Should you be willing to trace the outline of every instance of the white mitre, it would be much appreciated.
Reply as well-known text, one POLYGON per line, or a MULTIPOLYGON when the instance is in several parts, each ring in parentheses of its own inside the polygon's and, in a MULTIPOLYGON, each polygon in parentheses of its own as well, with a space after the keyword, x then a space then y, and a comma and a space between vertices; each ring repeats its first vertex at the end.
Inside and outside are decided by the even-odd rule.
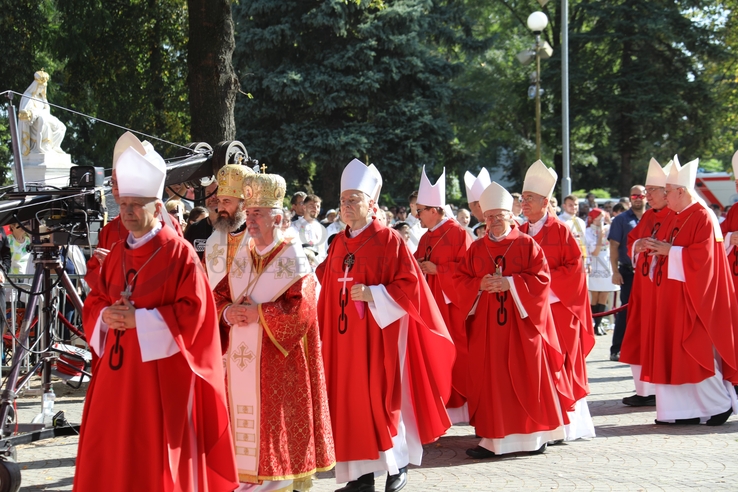
POLYGON ((645 185, 647 186, 660 187, 665 187, 669 173, 673 164, 673 161, 669 161, 667 165, 662 168, 658 162, 653 158, 650 159, 645 185))
POLYGON ((552 169, 546 166, 541 160, 536 160, 529 168, 526 173, 523 186, 523 192, 532 192, 550 199, 555 187, 558 177, 557 173, 552 169))
POLYGON ((698 170, 699 158, 689 162, 683 166, 679 165, 678 157, 675 155, 673 160, 673 164, 666 181, 666 184, 670 184, 676 186, 684 187, 689 190, 694 190, 697 172, 698 170))
POLYGON ((446 204, 445 195, 445 168, 435 184, 432 186, 425 172, 425 166, 423 166, 422 171, 420 184, 418 192, 417 203, 431 207, 439 207, 444 208, 446 204))
POLYGON ((114 148, 113 159, 113 168, 115 169, 118 160, 120 156, 127 148, 132 147, 136 149, 141 155, 145 155, 149 152, 155 152, 153 146, 147 141, 140 141, 134 134, 127 130, 118 140, 114 148))
POLYGON ((374 191, 371 196, 375 202, 375 204, 378 203, 381 190, 383 184, 383 180, 378 170, 373 164, 369 164, 368 169, 378 178, 377 184, 374 191))
POLYGON ((732 166, 735 180, 738 180, 738 151, 735 152, 732 158, 732 166))
POLYGON ((490 185, 491 181, 488 171, 483 167, 476 178, 469 170, 465 173, 464 178, 466 190, 467 200, 468 203, 479 201, 482 192, 490 185))
POLYGON ((379 192, 381 191, 382 179, 377 169, 372 165, 368 167, 358 159, 353 159, 344 169, 341 178, 341 192, 349 190, 357 190, 363 192, 370 198, 376 201, 375 196, 378 198, 379 192))
POLYGON ((511 194, 503 187, 496 182, 492 182, 488 187, 486 187, 479 198, 480 205, 483 212, 498 209, 503 209, 511 212, 514 200, 511 194))
POLYGON ((139 197, 160 198, 163 193, 166 176, 166 164, 162 157, 153 149, 143 155, 134 147, 128 147, 118 156, 116 167, 116 175, 120 197, 139 197))

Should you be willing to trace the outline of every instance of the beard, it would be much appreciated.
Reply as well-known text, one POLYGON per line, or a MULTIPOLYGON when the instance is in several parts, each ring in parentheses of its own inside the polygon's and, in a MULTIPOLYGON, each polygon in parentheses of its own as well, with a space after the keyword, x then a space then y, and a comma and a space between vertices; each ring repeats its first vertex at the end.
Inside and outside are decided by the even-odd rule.
MULTIPOLYGON (((222 216, 220 211, 212 224, 214 229, 221 232, 233 232, 242 226, 245 222, 245 214, 242 210, 238 210, 232 215, 222 216)), ((228 212, 221 212, 226 213, 228 212)))

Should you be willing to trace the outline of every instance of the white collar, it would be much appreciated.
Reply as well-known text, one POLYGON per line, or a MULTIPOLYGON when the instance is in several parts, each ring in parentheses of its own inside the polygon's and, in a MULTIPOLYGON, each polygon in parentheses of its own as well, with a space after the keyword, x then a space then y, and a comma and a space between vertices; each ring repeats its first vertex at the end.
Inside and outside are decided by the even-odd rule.
POLYGON ((548 212, 545 212, 542 218, 537 221, 534 223, 530 223, 529 230, 529 234, 530 236, 534 236, 540 231, 547 220, 548 218, 548 212))
POLYGON ((450 219, 448 217, 444 217, 437 225, 432 228, 429 229, 430 233, 434 231, 440 227, 447 221, 450 219))
POLYGON ((366 225, 360 229, 355 231, 350 229, 349 233, 349 237, 352 238, 357 236, 369 227, 373 221, 373 217, 369 217, 366 225))
POLYGON ((157 220, 152 230, 145 234, 139 238, 135 238, 130 231, 127 240, 128 247, 132 249, 136 249, 142 246, 148 242, 155 237, 158 232, 163 228, 162 221, 157 220))
POLYGON ((263 256, 269 252, 277 245, 278 241, 282 239, 281 232, 278 228, 274 230, 274 239, 271 244, 270 244, 263 249, 259 249, 254 243, 254 248, 256 252, 259 256, 263 256))
POLYGON ((502 240, 508 236, 511 232, 512 231, 512 227, 510 227, 504 234, 498 237, 499 236, 494 236, 490 230, 489 237, 490 239, 496 242, 498 242, 502 240))

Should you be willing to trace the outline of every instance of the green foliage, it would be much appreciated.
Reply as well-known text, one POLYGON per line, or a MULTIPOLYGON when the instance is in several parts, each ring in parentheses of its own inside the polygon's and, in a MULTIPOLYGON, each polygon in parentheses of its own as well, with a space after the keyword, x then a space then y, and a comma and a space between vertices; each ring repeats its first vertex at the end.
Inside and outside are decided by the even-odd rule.
POLYGON ((579 198, 585 198, 589 193, 593 194, 597 198, 611 198, 611 194, 607 190, 600 188, 596 188, 588 191, 584 189, 577 190, 571 193, 579 198))
POLYGON ((718 159, 713 158, 711 159, 700 159, 699 165, 701 172, 723 172, 727 171, 730 166, 728 160, 728 166, 726 167, 725 163, 718 159))
POLYGON ((341 170, 353 157, 376 164, 385 178, 383 190, 391 196, 403 198, 418 186, 420 169, 424 163, 436 177, 445 165, 448 171, 458 163, 454 132, 446 111, 455 93, 449 82, 464 68, 453 54, 475 47, 470 31, 463 31, 467 21, 451 2, 435 2, 427 0, 346 1, 288 0, 241 1, 233 10, 237 25, 237 46, 234 65, 241 78, 242 89, 254 98, 239 98, 236 110, 238 135, 252 154, 272 165, 272 169, 304 189, 313 190, 331 204, 337 200, 341 170))

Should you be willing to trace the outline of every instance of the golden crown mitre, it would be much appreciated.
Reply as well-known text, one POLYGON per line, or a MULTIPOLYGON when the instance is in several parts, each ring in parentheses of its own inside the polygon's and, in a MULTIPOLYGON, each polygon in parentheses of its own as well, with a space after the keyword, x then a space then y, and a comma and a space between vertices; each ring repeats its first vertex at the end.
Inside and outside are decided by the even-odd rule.
POLYGON ((244 207, 282 208, 286 190, 286 182, 282 176, 275 174, 252 174, 245 177, 243 181, 243 185, 244 207))
POLYGON ((246 176, 254 174, 254 171, 249 167, 239 164, 227 164, 220 169, 217 174, 218 190, 217 196, 230 196, 242 199, 244 198, 243 191, 243 181, 246 176))

